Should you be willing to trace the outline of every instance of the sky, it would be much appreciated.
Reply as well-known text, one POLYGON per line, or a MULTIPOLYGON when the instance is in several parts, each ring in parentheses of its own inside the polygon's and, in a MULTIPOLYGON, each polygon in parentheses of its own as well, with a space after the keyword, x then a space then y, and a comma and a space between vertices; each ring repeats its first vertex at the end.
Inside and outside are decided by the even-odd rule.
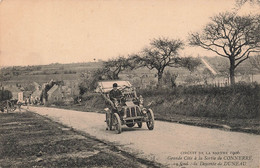
MULTIPOLYGON (((187 44, 188 33, 199 31, 209 22, 211 17, 221 12, 230 11, 235 7, 235 0, 134 0, 125 0, 123 1, 109 0, 31 0, 0 0, 0 66, 37 65, 41 65, 53 63, 66 63, 89 62, 96 60, 106 60, 139 52, 146 46, 148 46, 151 39, 161 37, 167 37, 171 39, 181 39, 187 44)), ((188 44, 180 54, 195 56, 211 55, 212 53, 203 50, 199 48, 189 47, 188 44)))

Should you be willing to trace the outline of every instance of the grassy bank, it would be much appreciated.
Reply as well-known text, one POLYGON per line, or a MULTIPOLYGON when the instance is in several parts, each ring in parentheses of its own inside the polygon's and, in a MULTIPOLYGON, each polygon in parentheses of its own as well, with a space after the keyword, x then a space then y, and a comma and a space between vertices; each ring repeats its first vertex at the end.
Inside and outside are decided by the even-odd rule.
POLYGON ((259 85, 237 85, 233 87, 205 87, 197 86, 185 87, 176 88, 171 90, 167 89, 157 90, 153 91, 149 90, 143 90, 139 92, 146 98, 146 104, 151 104, 151 108, 162 115, 180 114, 181 115, 199 117, 206 117, 218 119, 250 119, 259 118, 260 89, 259 85))
POLYGON ((260 89, 259 85, 237 85, 233 87, 225 87, 221 88, 217 87, 204 87, 200 86, 182 87, 169 90, 170 89, 153 90, 140 90, 140 92, 145 98, 145 104, 150 104, 150 108, 152 108, 155 114, 155 118, 161 120, 181 123, 186 124, 225 129, 233 131, 249 132, 250 133, 260 134, 260 116, 259 112, 260 108, 260 89))

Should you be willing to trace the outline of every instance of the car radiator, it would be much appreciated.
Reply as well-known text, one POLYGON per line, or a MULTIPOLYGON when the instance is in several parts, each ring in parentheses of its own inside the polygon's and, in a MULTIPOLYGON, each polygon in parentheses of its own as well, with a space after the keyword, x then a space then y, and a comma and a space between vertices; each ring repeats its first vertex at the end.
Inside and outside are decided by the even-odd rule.
POLYGON ((126 110, 126 117, 132 117, 141 116, 141 112, 139 107, 137 106, 133 106, 135 107, 128 107, 124 110, 126 110))

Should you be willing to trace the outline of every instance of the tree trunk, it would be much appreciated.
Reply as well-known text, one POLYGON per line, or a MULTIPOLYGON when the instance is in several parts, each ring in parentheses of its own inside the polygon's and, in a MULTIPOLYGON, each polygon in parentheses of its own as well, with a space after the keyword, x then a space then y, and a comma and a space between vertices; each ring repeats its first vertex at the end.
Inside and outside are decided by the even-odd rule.
POLYGON ((162 80, 163 72, 159 71, 158 71, 157 75, 158 73, 158 82, 157 87, 160 88, 162 87, 162 80))
POLYGON ((233 85, 235 84, 235 61, 234 57, 230 57, 230 70, 229 68, 230 72, 230 84, 233 85))
POLYGON ((113 74, 113 80, 118 80, 119 79, 118 74, 113 74))

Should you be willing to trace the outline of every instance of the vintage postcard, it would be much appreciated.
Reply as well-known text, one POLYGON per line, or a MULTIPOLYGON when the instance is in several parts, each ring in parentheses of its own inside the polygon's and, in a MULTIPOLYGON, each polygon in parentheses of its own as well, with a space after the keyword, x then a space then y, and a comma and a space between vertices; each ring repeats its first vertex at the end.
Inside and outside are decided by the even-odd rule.
POLYGON ((260 0, 254 0, 124 0, 0 0, 0 118, 0 167, 138 167, 203 168, 260 168, 260 163, 260 48, 260 0))

